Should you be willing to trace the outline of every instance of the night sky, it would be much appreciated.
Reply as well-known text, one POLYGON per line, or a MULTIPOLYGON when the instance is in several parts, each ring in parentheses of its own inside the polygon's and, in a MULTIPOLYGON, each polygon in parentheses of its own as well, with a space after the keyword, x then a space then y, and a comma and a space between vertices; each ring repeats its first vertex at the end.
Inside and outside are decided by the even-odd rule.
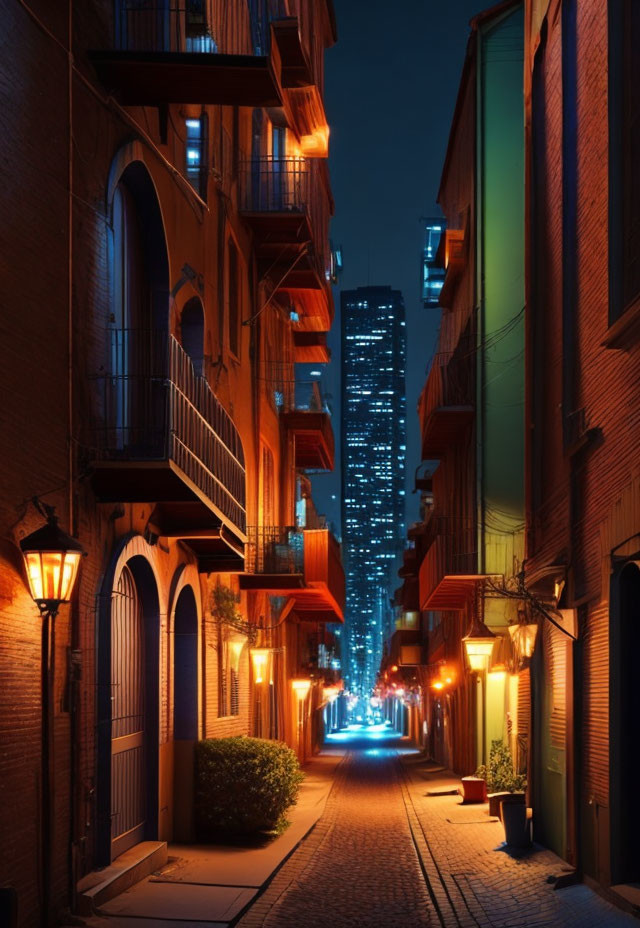
POLYGON ((330 340, 333 360, 323 381, 332 398, 336 444, 336 465, 333 474, 314 478, 314 496, 318 507, 338 528, 340 524, 340 459, 339 452, 340 340, 339 289, 388 284, 403 292, 407 314, 408 346, 407 383, 407 521, 417 520, 417 499, 411 494, 415 469, 420 460, 419 435, 416 405, 437 335, 438 311, 425 311, 419 300, 421 233, 420 216, 441 215, 435 203, 463 61, 471 17, 492 3, 479 0, 395 0, 334 0, 338 25, 338 44, 326 53, 326 105, 331 131, 330 167, 336 210, 330 234, 335 245, 343 245, 344 269, 339 288, 335 288, 336 318, 330 340))

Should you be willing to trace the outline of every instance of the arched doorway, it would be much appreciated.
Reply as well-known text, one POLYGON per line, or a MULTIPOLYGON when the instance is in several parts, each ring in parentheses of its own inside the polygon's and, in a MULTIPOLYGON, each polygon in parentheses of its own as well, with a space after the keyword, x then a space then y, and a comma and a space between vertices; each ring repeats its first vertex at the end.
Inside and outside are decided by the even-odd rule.
POLYGON ((142 556, 135 556, 124 564, 113 585, 110 614, 109 681, 111 694, 109 787, 110 859, 114 859, 141 840, 157 838, 158 776, 158 718, 159 604, 156 583, 149 563, 142 556))
POLYGON ((195 595, 191 586, 185 586, 179 594, 174 613, 173 684, 173 840, 180 842, 193 841, 193 809, 194 745, 199 736, 198 713, 198 615, 195 595))
POLYGON ((174 710, 173 714, 174 728, 174 740, 196 740, 198 736, 198 619, 195 597, 191 587, 187 586, 181 592, 176 605, 174 623, 174 710))
POLYGON ((637 656, 640 651, 640 566, 634 561, 624 565, 614 583, 612 607, 610 672, 611 708, 610 740, 611 764, 610 802, 611 806, 611 877, 613 883, 630 883, 640 881, 640 860, 637 849, 637 842, 640 825, 640 808, 635 798, 640 760, 640 742, 638 738, 638 721, 640 717, 640 685, 637 668, 637 656))

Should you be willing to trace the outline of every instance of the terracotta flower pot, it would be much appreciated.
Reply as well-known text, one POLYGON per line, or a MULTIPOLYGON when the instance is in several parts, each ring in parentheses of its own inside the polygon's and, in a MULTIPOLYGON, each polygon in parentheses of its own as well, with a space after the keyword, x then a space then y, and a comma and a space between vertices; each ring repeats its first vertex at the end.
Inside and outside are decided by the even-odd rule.
POLYGON ((463 802, 468 803, 483 803, 487 800, 486 785, 485 780, 478 777, 470 776, 462 777, 463 798, 463 802))

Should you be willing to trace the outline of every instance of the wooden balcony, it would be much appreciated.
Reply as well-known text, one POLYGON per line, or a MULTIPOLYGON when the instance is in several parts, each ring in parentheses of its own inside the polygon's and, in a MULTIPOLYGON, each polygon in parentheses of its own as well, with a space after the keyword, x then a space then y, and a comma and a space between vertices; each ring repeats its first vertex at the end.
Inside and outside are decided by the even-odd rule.
POLYGON ((415 548, 406 548, 403 553, 403 565, 398 571, 398 576, 401 578, 409 578, 417 575, 418 569, 418 553, 415 548))
MULTIPOLYGON (((134 0, 116 0, 114 47, 92 51, 90 55, 102 84, 125 105, 158 105, 174 103, 193 103, 264 107, 280 107, 283 103, 279 46, 275 41, 263 54, 252 54, 248 41, 245 48, 225 47, 221 37, 227 34, 215 10, 192 0, 172 0, 167 4, 134 0)), ((247 9, 246 34, 250 31, 247 9)))
POLYGON ((329 363, 331 359, 331 352, 327 345, 327 333, 319 331, 317 332, 294 329, 293 333, 294 351, 294 361, 297 363, 309 363, 316 364, 329 363))
POLYGON ((475 385, 473 379, 474 366, 471 360, 471 354, 466 352, 456 353, 442 353, 435 356, 424 388, 419 400, 418 409, 422 435, 422 456, 424 460, 441 459, 450 447, 456 444, 472 424, 474 417, 475 385))
POLYGON ((273 35, 279 51, 282 70, 282 84, 285 89, 308 86, 314 83, 313 68, 310 55, 301 33, 299 20, 296 15, 276 20, 272 23, 273 35))
POLYGON ((240 589, 266 591, 273 595, 287 596, 292 599, 294 609, 302 621, 328 622, 342 622, 344 618, 345 580, 339 545, 328 529, 304 529, 273 527, 261 527, 249 530, 246 564, 248 571, 240 576, 240 589))
POLYGON ((99 501, 155 503, 148 528, 162 537, 180 539, 190 544, 202 564, 223 563, 226 569, 242 569, 246 525, 244 453, 237 429, 204 378, 195 374, 191 361, 175 338, 164 331, 142 330, 116 330, 110 331, 112 371, 99 377, 102 425, 86 439, 92 450, 92 484, 99 501))
POLYGON ((240 168, 240 211, 253 233, 254 245, 260 268, 264 272, 268 271, 283 291, 313 290, 322 291, 327 290, 330 273, 331 257, 329 246, 329 222, 333 207, 322 169, 317 163, 304 158, 289 157, 279 158, 268 157, 245 162, 240 168))
POLYGON ((485 579, 477 574, 477 562, 475 530, 471 523, 464 523, 453 519, 439 518, 439 532, 420 565, 419 578, 420 605, 422 610, 462 610, 473 597, 477 583, 485 579))
POLYGON ((324 470, 333 470, 335 458, 335 444, 330 412, 320 393, 318 383, 314 382, 295 382, 295 404, 290 408, 284 407, 283 418, 285 428, 293 435, 295 446, 295 466, 301 469, 324 470))

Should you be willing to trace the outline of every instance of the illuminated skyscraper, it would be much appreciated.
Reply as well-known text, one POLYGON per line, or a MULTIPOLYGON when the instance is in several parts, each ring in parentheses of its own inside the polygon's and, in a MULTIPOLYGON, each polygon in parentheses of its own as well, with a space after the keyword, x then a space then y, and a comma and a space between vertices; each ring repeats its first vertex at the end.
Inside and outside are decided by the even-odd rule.
POLYGON ((395 574, 404 539, 406 424, 405 374, 406 339, 404 302, 400 291, 378 286, 341 292, 342 337, 342 509, 343 551, 346 563, 346 660, 343 667, 346 682, 353 692, 366 696, 373 688, 382 653, 382 628, 393 586, 398 583, 395 574))

